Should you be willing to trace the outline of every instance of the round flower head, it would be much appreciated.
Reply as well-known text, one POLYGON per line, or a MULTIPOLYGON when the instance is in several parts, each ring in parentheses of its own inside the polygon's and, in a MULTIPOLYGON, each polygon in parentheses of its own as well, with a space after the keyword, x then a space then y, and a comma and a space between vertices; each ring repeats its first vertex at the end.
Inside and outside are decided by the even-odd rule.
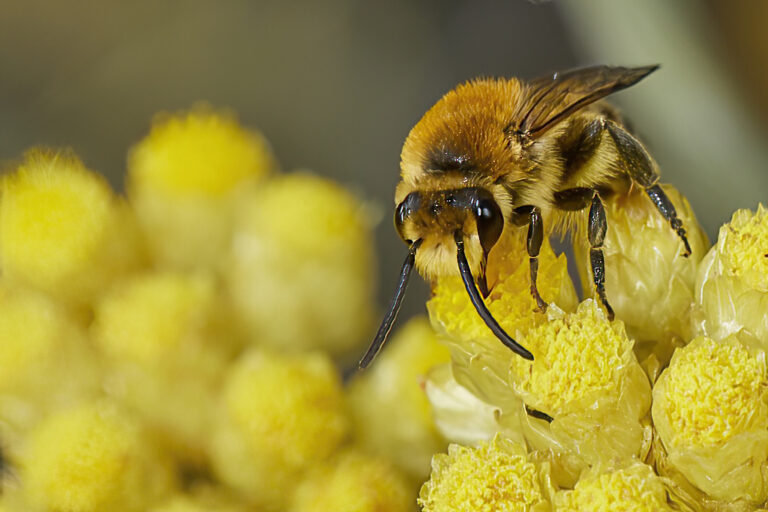
POLYGON ((641 421, 650 408, 650 385, 633 352, 633 341, 628 338, 620 321, 610 322, 594 300, 589 299, 580 304, 576 312, 568 315, 551 307, 548 322, 532 328, 520 341, 535 355, 533 362, 519 358, 510 360, 509 385, 528 407, 549 415, 554 421, 548 422, 525 415, 524 428, 528 442, 537 449, 564 452, 581 461, 581 465, 604 465, 618 459, 641 455, 644 444, 645 428, 641 421))
POLYGON ((303 471, 327 458, 346 437, 348 425, 343 408, 343 394, 339 377, 328 358, 319 354, 283 356, 253 350, 235 363, 228 372, 221 399, 221 409, 213 435, 211 454, 214 470, 222 481, 236 489, 256 503, 270 509, 282 509, 286 504, 288 494, 303 471))
MULTIPOLYGON (((25 432, 35 423, 60 406, 94 395, 98 392, 100 375, 94 355, 87 344, 83 331, 66 315, 66 310, 44 294, 22 287, 1 283, 0 291, 0 418, 16 432, 25 432)), ((9 434, 4 432, 6 442, 9 434)))
POLYGON ((768 308, 768 243, 768 211, 760 204, 757 211, 741 210, 735 212, 730 222, 721 227, 717 242, 701 263, 696 286, 696 302, 700 311, 699 326, 700 332, 716 340, 738 333, 741 339, 753 346, 768 350, 768 317, 765 313, 768 308))
MULTIPOLYGON (((433 295, 427 305, 431 320, 441 339, 451 350, 456 380, 483 400, 496 405, 519 406, 519 400, 510 393, 507 384, 509 362, 519 357, 502 344, 484 323, 471 303, 460 277, 444 275, 433 286, 433 295)), ((528 258, 523 239, 515 234, 505 234, 491 253, 488 264, 488 283, 491 290, 486 302, 489 310, 506 332, 516 339, 532 327, 546 322, 547 315, 535 311, 537 306, 530 292, 528 258)), ((564 255, 556 256, 545 239, 539 257, 538 290, 545 301, 569 311, 576 307, 577 298, 567 270, 567 262, 564 255)))
POLYGON ((127 404, 170 443, 190 455, 199 455, 208 440, 214 401, 214 390, 223 371, 230 350, 225 340, 217 339, 212 326, 215 314, 214 306, 216 298, 212 278, 202 275, 195 276, 166 272, 134 276, 114 287, 97 303, 92 331, 95 344, 107 357, 109 367, 106 383, 107 390, 127 404))
POLYGON ((411 494, 411 487, 395 468, 385 461, 355 452, 346 452, 331 463, 323 464, 313 469, 295 490, 289 512, 377 512, 381 511, 394 512, 411 512, 414 498, 411 494))
POLYGON ((37 287, 57 297, 79 305, 87 302, 101 286, 122 268, 131 266, 131 250, 115 255, 111 246, 116 244, 121 220, 120 209, 108 185, 102 178, 87 170, 74 155, 39 151, 30 151, 16 171, 3 178, 0 205, 0 263, 5 278, 37 287))
POLYGON ((665 453, 658 455, 666 458, 669 466, 680 473, 701 490, 717 499, 728 501, 742 498, 754 504, 765 501, 768 496, 768 482, 761 468, 768 464, 768 386, 765 353, 760 351, 755 357, 734 337, 719 343, 700 336, 686 346, 676 351, 669 366, 654 385, 652 415, 665 453))
POLYGON ((230 240, 232 216, 242 192, 276 166, 264 138, 258 133, 243 129, 230 112, 219 112, 200 104, 188 112, 175 115, 163 114, 154 121, 150 134, 130 151, 128 161, 128 190, 155 259, 161 263, 184 269, 215 266, 220 259, 230 240))
POLYGON ((496 436, 491 442, 482 442, 475 448, 451 444, 448 448, 448 454, 435 454, 432 464, 432 474, 429 480, 422 486, 418 500, 423 512, 527 512, 550 511, 552 491, 549 481, 547 465, 539 466, 530 461, 524 446, 496 436))
MULTIPOLYGON (((663 190, 674 204, 679 218, 683 223, 692 252, 686 258, 684 245, 644 192, 640 191, 624 196, 617 196, 605 202, 608 230, 603 244, 606 295, 618 318, 623 321, 630 336, 638 342, 636 349, 641 360, 652 352, 663 366, 668 361, 675 346, 691 338, 691 317, 697 268, 709 245, 707 238, 699 225, 687 199, 670 185, 663 185, 663 190)), ((582 229, 573 239, 584 291, 594 294, 587 233, 582 229)))
POLYGON ((582 477, 572 490, 559 492, 556 498, 556 511, 561 512, 580 512, 584 511, 601 512, 671 512, 676 509, 671 508, 667 499, 667 491, 663 482, 648 465, 636 461, 624 469, 582 477))
POLYGON ((20 477, 29 502, 46 510, 61 510, 80 512, 108 510, 121 511, 140 511, 168 490, 171 483, 168 468, 155 457, 137 425, 109 405, 84 405, 47 418, 31 432, 25 452, 18 464, 21 469, 20 477))
POLYGON ((445 444, 435 429, 430 407, 422 385, 426 375, 432 366, 449 361, 448 350, 438 343, 434 332, 426 318, 416 318, 409 321, 390 341, 373 366, 354 377, 348 389, 348 397, 356 438, 366 450, 388 458, 396 463, 399 468, 422 481, 428 476, 430 460, 433 454, 443 449, 445 444))
POLYGON ((347 191, 332 182, 308 173, 295 173, 275 178, 248 197, 247 206, 240 212, 235 229, 233 249, 227 271, 228 282, 236 309, 247 329, 256 341, 284 350, 301 350, 321 348, 337 355, 343 354, 358 346, 370 332, 373 315, 373 276, 372 233, 363 205, 347 191))

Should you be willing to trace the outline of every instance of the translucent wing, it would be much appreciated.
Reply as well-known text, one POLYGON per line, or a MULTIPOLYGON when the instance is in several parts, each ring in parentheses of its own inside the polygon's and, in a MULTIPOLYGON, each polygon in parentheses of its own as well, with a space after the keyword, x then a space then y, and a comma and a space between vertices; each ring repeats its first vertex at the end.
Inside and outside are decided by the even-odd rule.
POLYGON ((523 100, 517 106, 509 130, 534 139, 576 111, 614 92, 629 87, 657 69, 658 65, 633 68, 597 66, 578 69, 532 80, 526 83, 526 93, 523 100))

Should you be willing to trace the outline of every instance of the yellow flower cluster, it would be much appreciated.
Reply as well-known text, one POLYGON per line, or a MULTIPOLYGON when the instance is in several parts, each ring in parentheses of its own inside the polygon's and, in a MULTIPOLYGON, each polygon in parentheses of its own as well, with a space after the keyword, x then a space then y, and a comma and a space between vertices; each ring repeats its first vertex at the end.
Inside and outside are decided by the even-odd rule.
MULTIPOLYGON (((609 321, 598 303, 589 299, 576 306, 568 273, 551 271, 558 265, 565 266, 564 255, 556 258, 546 243, 540 254, 539 288, 549 305, 547 314, 537 312, 528 287, 526 249, 519 238, 509 243, 488 262, 493 288, 485 303, 506 331, 535 356, 532 362, 514 355, 488 331, 466 298, 460 282, 452 277, 438 280, 427 308, 441 340, 451 349, 452 362, 431 371, 426 387, 438 428, 452 444, 447 454, 434 457, 432 478, 423 487, 420 502, 425 510, 546 510, 755 510, 768 500, 768 375, 766 369, 768 290, 768 216, 761 205, 756 212, 739 211, 721 231, 719 242, 706 253, 708 244, 686 200, 671 187, 665 187, 686 227, 694 254, 686 259, 679 240, 644 195, 636 193, 607 202, 609 223, 605 246, 607 295, 616 312, 616 321, 609 321), (529 481, 513 507, 504 494, 485 492, 485 486, 497 487, 490 475, 506 474, 511 463, 486 455, 500 436, 521 447, 528 463, 545 473, 555 492, 546 505, 534 505, 537 487, 529 481), (471 453, 472 466, 459 456, 471 453)), ((584 257, 586 245, 577 235, 574 243, 585 289, 592 289, 589 259, 584 257)), ((516 493, 525 471, 518 465, 502 489, 516 493)))
POLYGON ((507 224, 487 263, 488 309, 504 329, 535 356, 531 362, 514 354, 495 337, 477 313, 459 276, 442 276, 433 283, 428 315, 405 322, 367 372, 344 375, 371 336, 375 314, 371 209, 343 187, 307 172, 281 173, 264 137, 241 126, 233 114, 202 105, 183 113, 158 115, 148 135, 129 151, 125 200, 70 152, 31 150, 0 183, 0 510, 41 512, 140 511, 387 512, 518 511, 752 511, 766 506, 768 492, 768 211, 737 211, 711 249, 686 199, 671 187, 664 186, 686 228, 693 254, 685 258, 680 240, 640 191, 606 201, 608 230, 604 245, 607 296, 617 314, 612 321, 593 297, 585 233, 574 234, 574 252, 587 298, 579 302, 565 256, 556 254, 546 239, 539 254, 538 289, 549 307, 542 313, 531 295, 524 231, 507 224))
POLYGON ((417 320, 383 358, 381 367, 348 386, 342 381, 342 365, 358 355, 368 339, 374 308, 372 226, 366 205, 339 185, 306 172, 280 174, 263 136, 240 125, 232 114, 200 105, 185 113, 158 115, 149 134, 129 152, 125 200, 71 153, 34 149, 0 181, 0 386, 0 510, 16 512, 181 511, 410 511, 415 505, 417 484, 427 477, 431 455, 445 446, 432 422, 423 389, 423 376, 433 364, 449 361, 426 320, 417 320), (401 403, 410 410, 397 429, 386 429, 392 409, 401 403))

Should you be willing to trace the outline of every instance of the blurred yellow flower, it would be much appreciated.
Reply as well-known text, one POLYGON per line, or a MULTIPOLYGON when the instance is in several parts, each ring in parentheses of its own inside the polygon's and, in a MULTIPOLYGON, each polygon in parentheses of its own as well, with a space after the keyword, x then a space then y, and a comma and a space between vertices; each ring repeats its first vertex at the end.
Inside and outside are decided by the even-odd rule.
POLYGON ((337 356, 353 354, 373 327, 374 260, 371 226, 364 205, 346 190, 329 180, 307 173, 293 173, 274 178, 248 196, 247 204, 239 214, 236 223, 231 258, 227 262, 226 277, 235 307, 252 341, 282 350, 324 349, 337 356))
POLYGON ((230 112, 216 111, 206 105, 198 105, 189 111, 174 115, 164 114, 156 117, 149 135, 131 149, 128 159, 128 191, 153 256, 157 261, 175 268, 188 269, 217 266, 230 242, 233 215, 246 190, 277 166, 264 138, 258 133, 244 129, 230 112))
POLYGON ((753 355, 734 337, 718 343, 700 336, 686 346, 676 351, 669 366, 661 375, 653 389, 653 420, 665 452, 655 455, 667 459, 665 463, 683 475, 701 490, 719 500, 730 501, 742 498, 754 504, 763 503, 768 497, 768 478, 762 468, 768 466, 768 379, 764 352, 753 355))
POLYGON ((539 467, 529 460, 524 446, 509 441, 497 436, 491 442, 482 442, 475 448, 451 444, 447 454, 438 454, 433 458, 431 478, 422 486, 418 501, 424 512, 529 512, 550 511, 553 490, 549 481, 547 464, 539 467))
POLYGON ((221 400, 221 407, 213 435, 211 457, 214 471, 223 482, 233 487, 254 502, 268 510, 279 510, 286 506, 289 493, 296 481, 305 470, 329 457, 346 437, 349 429, 348 420, 344 412, 343 393, 339 375, 326 355, 315 353, 287 356, 253 350, 244 355, 228 370, 221 400))
POLYGON ((288 512, 409 512, 413 507, 414 499, 411 494, 411 488, 401 474, 388 461, 349 451, 340 455, 333 461, 314 468, 296 488, 288 512))
POLYGON ((445 443, 436 431, 429 402, 424 392, 423 385, 426 375, 432 367, 449 360, 448 350, 437 342, 436 336, 427 319, 421 316, 411 320, 394 335, 377 359, 375 364, 363 373, 358 373, 350 383, 347 394, 356 439, 366 450, 392 459, 401 470, 422 481, 429 475, 429 466, 432 455, 444 448, 445 443))

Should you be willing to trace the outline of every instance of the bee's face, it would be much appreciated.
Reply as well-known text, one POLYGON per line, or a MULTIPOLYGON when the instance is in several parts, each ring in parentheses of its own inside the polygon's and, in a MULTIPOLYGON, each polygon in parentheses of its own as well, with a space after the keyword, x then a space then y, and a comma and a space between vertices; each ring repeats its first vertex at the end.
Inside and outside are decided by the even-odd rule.
POLYGON ((463 188, 432 191, 412 191, 397 206, 395 214, 395 226, 401 238, 409 245, 420 240, 420 249, 416 255, 416 264, 422 274, 429 278, 442 274, 457 273, 455 236, 458 232, 468 243, 468 256, 471 266, 476 267, 482 258, 486 257, 502 233, 504 225, 502 210, 488 190, 478 187, 463 188))

